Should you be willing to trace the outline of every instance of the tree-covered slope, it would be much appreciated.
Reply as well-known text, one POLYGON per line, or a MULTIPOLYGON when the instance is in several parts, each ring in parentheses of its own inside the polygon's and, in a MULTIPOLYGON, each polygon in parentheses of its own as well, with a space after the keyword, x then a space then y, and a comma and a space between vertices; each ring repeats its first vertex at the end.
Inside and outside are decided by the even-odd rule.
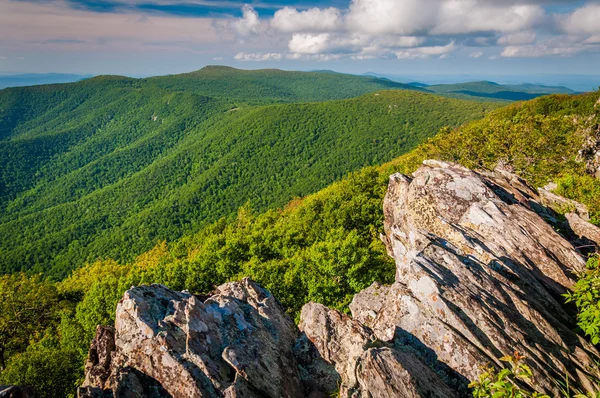
POLYGON ((0 141, 0 162, 2 166, 0 200, 0 272, 34 269, 60 277, 86 261, 107 257, 128 260, 162 239, 172 240, 197 230, 205 223, 233 213, 248 200, 258 210, 281 206, 294 197, 317 191, 349 172, 368 165, 385 162, 411 149, 445 125, 454 126, 481 117, 496 105, 456 100, 410 91, 384 91, 350 99, 317 103, 256 106, 233 105, 225 100, 162 88, 144 81, 114 77, 93 78, 73 85, 41 87, 46 97, 33 95, 34 88, 12 91, 21 97, 16 102, 34 110, 27 114, 14 113, 6 106, 5 140, 0 141))
POLYGON ((286 71, 275 69, 243 70, 222 66, 207 66, 197 71, 185 74, 148 78, 146 82, 165 88, 184 91, 247 102, 260 104, 276 102, 322 101, 349 98, 376 91, 383 90, 399 89, 424 91, 418 88, 384 79, 368 76, 361 76, 336 73, 328 71, 308 72, 286 71))
POLYGON ((477 82, 472 82, 453 84, 444 84, 427 86, 423 88, 431 92, 457 98, 464 98, 471 99, 479 97, 489 100, 495 99, 496 100, 515 101, 528 100, 549 94, 573 94, 573 91, 565 87, 556 87, 531 84, 505 85, 487 81, 481 81, 477 82))
MULTIPOLYGON (((560 193, 590 206, 593 223, 600 225, 600 180, 591 177, 577 154, 583 143, 599 134, 599 92, 576 96, 556 95, 516 104, 490 113, 485 118, 456 129, 443 129, 440 134, 413 150, 381 166, 364 168, 307 197, 293 200, 280 210, 271 209, 261 213, 242 207, 233 219, 224 218, 169 243, 159 243, 151 250, 130 261, 107 260, 93 263, 74 271, 66 280, 55 284, 17 274, 0 278, 0 290, 7 298, 24 297, 19 303, 33 314, 43 313, 48 316, 37 318, 7 341, 5 356, 7 369, 0 372, 0 382, 33 385, 42 388, 52 382, 57 388, 43 390, 46 397, 60 396, 72 391, 76 379, 82 375, 83 362, 96 325, 113 323, 116 304, 126 289, 141 283, 162 283, 177 290, 188 289, 195 293, 209 292, 215 285, 244 276, 250 276, 275 294, 293 317, 302 305, 310 299, 345 311, 353 295, 374 281, 391 282, 394 276, 394 266, 379 238, 382 228, 382 203, 390 175, 395 172, 411 173, 426 158, 437 158, 458 162, 470 167, 492 169, 499 163, 538 185, 553 181, 558 183, 560 193), (21 295, 24 290, 40 298, 31 305, 30 295, 21 295)), ((383 94, 366 96, 381 108, 377 100, 389 98, 383 94)), ((246 111, 249 113, 273 111, 268 107, 246 111)), ((0 316, 10 320, 10 311, 4 311, 0 316)), ((362 100, 340 101, 355 111, 347 102, 362 100)))

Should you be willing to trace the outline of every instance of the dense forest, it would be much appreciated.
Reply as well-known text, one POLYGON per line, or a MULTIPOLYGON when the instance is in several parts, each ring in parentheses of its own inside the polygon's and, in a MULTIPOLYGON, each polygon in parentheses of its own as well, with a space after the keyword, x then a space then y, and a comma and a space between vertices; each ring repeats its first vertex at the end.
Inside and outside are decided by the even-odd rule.
MULTIPOLYGON (((375 281, 393 282, 395 266, 379 238, 383 225, 382 203, 390 173, 411 173, 427 158, 450 160, 474 168, 492 169, 500 162, 537 186, 556 181, 559 193, 588 205, 594 223, 600 226, 600 182, 586 173, 585 164, 577 160, 578 150, 600 124, 596 106, 600 93, 548 96, 494 110, 499 105, 456 100, 409 91, 377 91, 356 98, 315 103, 255 105, 178 89, 126 78, 106 77, 68 85, 0 91, 1 187, 0 252, 4 276, 0 277, 0 384, 32 385, 46 397, 72 396, 83 375, 83 363, 97 324, 113 324, 116 303, 130 286, 145 283, 161 283, 178 290, 205 293, 224 282, 250 276, 272 292, 296 321, 302 304, 312 300, 346 312, 352 296, 375 281)), ((590 259, 590 272, 583 276, 572 298, 575 302, 600 283, 595 258, 590 259)), ((581 330, 598 331, 600 317, 581 317, 581 330)), ((597 313, 598 298, 578 302, 583 311, 597 313)))
MULTIPOLYGON (((32 87, 0 91, 0 225, 0 272, 31 270, 62 278, 84 262, 104 258, 129 261, 161 240, 171 240, 198 231, 204 224, 235 213, 238 208, 248 202, 258 211, 282 206, 291 199, 315 192, 354 170, 388 161, 412 148, 445 126, 458 126, 467 121, 482 117, 497 104, 457 100, 405 90, 381 91, 343 100, 286 104, 254 105, 196 94, 194 82, 203 80, 191 79, 191 92, 174 91, 140 80, 107 76, 68 85, 32 87)), ((319 74, 325 79, 338 79, 338 74, 319 74)), ((287 84, 292 85, 296 72, 289 72, 287 84)), ((174 76, 172 84, 180 83, 184 77, 174 76)), ((311 95, 299 93, 295 98, 305 98, 311 95)))

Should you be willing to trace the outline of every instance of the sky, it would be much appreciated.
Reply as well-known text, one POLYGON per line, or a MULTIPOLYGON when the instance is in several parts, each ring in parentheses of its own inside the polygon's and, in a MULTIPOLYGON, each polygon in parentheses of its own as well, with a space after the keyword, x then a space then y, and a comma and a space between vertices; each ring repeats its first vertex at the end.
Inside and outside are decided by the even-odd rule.
POLYGON ((521 76, 600 75, 600 1, 556 0, 350 0, 308 1, 286 0, 254 0, 247 2, 228 0, 0 0, 0 74, 49 72, 143 76, 185 72, 216 64, 228 65, 244 69, 271 68, 298 70, 330 69, 350 73, 373 72, 403 76, 521 76))

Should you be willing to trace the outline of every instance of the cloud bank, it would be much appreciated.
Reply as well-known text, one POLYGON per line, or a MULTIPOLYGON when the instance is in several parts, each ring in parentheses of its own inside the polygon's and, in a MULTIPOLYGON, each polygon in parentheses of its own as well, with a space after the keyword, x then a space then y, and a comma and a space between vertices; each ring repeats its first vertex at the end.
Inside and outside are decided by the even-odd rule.
MULTIPOLYGON (((583 52, 600 50, 600 3, 593 2, 574 9, 569 1, 510 0, 351 0, 347 8, 343 9, 334 7, 301 9, 287 6, 277 10, 271 18, 264 19, 262 24, 255 23, 254 28, 242 31, 235 25, 237 35, 243 33, 244 37, 259 36, 275 38, 288 44, 281 58, 304 59, 321 59, 342 58, 362 59, 385 58, 414 59, 438 57, 445 58, 460 50, 471 59, 493 59, 499 56, 509 58, 522 57, 569 56, 583 52), (552 12, 549 6, 562 2, 563 12, 552 12)), ((252 21, 258 21, 258 14, 246 5, 243 17, 235 23, 240 24, 250 21, 248 15, 254 12, 252 21)))

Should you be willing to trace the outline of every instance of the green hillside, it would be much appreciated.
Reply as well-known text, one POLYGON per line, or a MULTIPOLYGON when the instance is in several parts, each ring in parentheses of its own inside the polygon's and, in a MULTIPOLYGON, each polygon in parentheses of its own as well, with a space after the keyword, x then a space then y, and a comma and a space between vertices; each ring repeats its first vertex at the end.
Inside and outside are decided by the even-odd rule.
POLYGON ((444 84, 427 86, 422 88, 432 92, 456 98, 472 99, 477 97, 489 100, 520 101, 533 99, 548 94, 572 94, 575 92, 565 87, 560 87, 544 86, 531 84, 509 85, 504 85, 487 81, 481 81, 477 82, 472 82, 453 84, 444 84))
POLYGON ((255 104, 294 102, 309 102, 351 98, 370 92, 382 90, 398 89, 424 91, 418 88, 384 79, 375 77, 350 75, 328 71, 306 72, 286 71, 276 69, 242 70, 224 66, 208 66, 194 72, 171 76, 154 77, 144 80, 159 87, 222 98, 232 99, 255 104))
MULTIPOLYGON (((439 134, 411 151, 380 166, 370 166, 354 172, 314 194, 289 202, 282 210, 253 211, 247 207, 240 207, 235 218, 223 218, 198 230, 168 243, 158 242, 153 249, 129 261, 104 260, 92 263, 75 271, 62 282, 55 283, 20 274, 0 277, 0 290, 7 298, 19 297, 24 306, 34 303, 29 311, 45 315, 30 322, 7 342, 3 354, 7 368, 0 373, 0 383, 30 384, 45 392, 44 397, 65 396, 83 375, 83 363, 96 325, 113 323, 116 304, 126 289, 141 283, 162 283, 177 290, 186 289, 198 293, 210 291, 215 285, 244 276, 250 276, 275 294, 292 316, 297 316, 300 306, 311 300, 345 311, 353 295, 376 280, 386 283, 394 279, 394 266, 378 236, 383 230, 382 203, 390 174, 399 171, 410 174, 425 158, 437 158, 459 162, 470 167, 491 169, 500 161, 537 186, 553 180, 559 184, 559 193, 589 205, 593 222, 600 226, 600 181, 586 174, 585 165, 577 160, 577 153, 584 141, 597 132, 600 118, 597 113, 600 92, 582 95, 554 95, 511 105, 488 114, 485 118, 456 129, 443 128, 439 134), (50 382, 53 389, 44 389, 50 382)), ((429 108, 432 104, 444 105, 444 115, 454 114, 469 103, 404 92, 383 92, 349 100, 318 104, 266 106, 226 113, 232 120, 214 126, 223 126, 221 137, 236 123, 251 127, 250 120, 270 120, 275 127, 293 118, 316 126, 309 129, 298 128, 294 137, 317 131, 336 140, 320 142, 328 151, 341 153, 335 146, 358 138, 342 127, 330 132, 304 113, 321 111, 323 120, 343 127, 346 119, 353 125, 363 119, 355 113, 371 115, 358 125, 372 127, 359 148, 367 152, 379 128, 394 120, 394 100, 435 119, 441 116, 429 108), (334 132, 344 130, 340 139, 334 132)), ((249 140, 247 152, 277 158, 278 151, 260 152, 259 141, 249 140)), ((88 199, 105 193, 102 189, 74 202, 85 208, 88 199)), ((202 135, 191 136, 182 148, 192 148, 202 135)), ((36 228, 51 229, 50 219, 37 223, 36 228)), ((79 212, 68 222, 76 224, 86 212, 79 212)), ((252 136, 259 131, 244 127, 242 135, 252 136)), ((161 181, 145 178, 145 186, 159 185, 161 181)), ((152 215, 157 209, 142 210, 143 219, 152 215)), ((59 215, 64 218, 80 208, 73 207, 59 215)), ((143 230, 149 224, 139 224, 136 230, 122 230, 127 233, 143 230)), ((55 210, 51 208, 34 215, 41 218, 55 210)), ((403 128, 406 122, 403 116, 393 129, 403 128)), ((33 239, 23 248, 28 251, 36 245, 33 239)), ((182 201, 168 200, 167 204, 178 207, 182 201)), ((9 229, 5 229, 1 240, 10 239, 9 229)), ((52 256, 53 246, 47 245, 46 257, 52 256)), ((118 211, 120 201, 108 201, 118 211)), ((157 163, 168 165, 170 155, 157 163)), ((270 170, 284 170, 285 162, 270 170)), ((12 227, 12 234, 18 233, 20 227, 12 227)), ((111 240, 104 248, 109 253, 111 240)), ((255 178, 245 178, 246 184, 255 178)), ((205 123, 212 127, 209 117, 205 123)), ((267 183, 261 187, 268 192, 267 183)))
MULTIPOLYGON (((0 92, 0 174, 0 272, 31 270, 61 277, 85 262, 107 257, 129 260, 162 239, 172 240, 197 230, 206 223, 231 214, 248 201, 258 210, 281 206, 292 198, 315 192, 353 170, 387 161, 411 149, 444 126, 455 126, 482 116, 497 105, 456 100, 410 91, 385 91, 345 100, 313 103, 254 106, 197 94, 192 81, 190 92, 157 87, 151 80, 139 80, 117 77, 98 77, 74 84, 5 90, 0 92)), ((185 81, 183 76, 174 76, 174 82, 185 81)), ((326 77, 338 74, 320 74, 326 77)))

